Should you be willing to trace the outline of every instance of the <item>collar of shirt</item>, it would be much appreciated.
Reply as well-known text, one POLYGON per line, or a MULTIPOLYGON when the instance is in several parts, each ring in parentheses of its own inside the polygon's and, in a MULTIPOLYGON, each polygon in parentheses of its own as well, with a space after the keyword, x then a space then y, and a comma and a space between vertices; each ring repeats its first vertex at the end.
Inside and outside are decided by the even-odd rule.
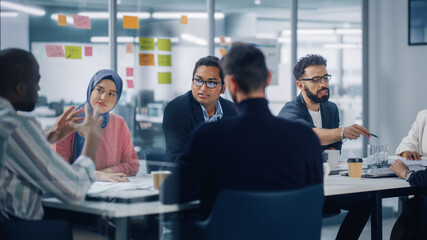
POLYGON ((200 104, 203 114, 206 124, 208 122, 213 122, 218 120, 222 118, 223 116, 223 111, 220 103, 218 99, 215 109, 215 113, 210 117, 208 115, 207 111, 204 106, 200 104))
POLYGON ((3 97, 0 97, 0 107, 3 108, 10 110, 13 110, 11 111, 15 112, 15 110, 13 106, 9 100, 3 97))

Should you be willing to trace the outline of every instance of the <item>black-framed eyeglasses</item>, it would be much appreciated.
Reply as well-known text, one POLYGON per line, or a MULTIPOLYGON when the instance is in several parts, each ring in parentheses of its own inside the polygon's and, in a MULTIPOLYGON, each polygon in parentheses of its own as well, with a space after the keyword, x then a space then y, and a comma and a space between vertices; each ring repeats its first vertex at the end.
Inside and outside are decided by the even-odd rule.
POLYGON ((207 85, 205 86, 212 89, 217 87, 216 86, 219 84, 222 84, 222 82, 218 82, 212 81, 211 80, 205 81, 201 79, 195 78, 193 78, 193 82, 194 86, 198 87, 202 87, 204 83, 205 84, 207 85))
POLYGON ((314 85, 315 84, 320 84, 322 80, 322 79, 326 82, 330 82, 331 80, 331 75, 327 74, 323 75, 325 76, 318 76, 308 79, 299 79, 302 81, 312 81, 314 85))

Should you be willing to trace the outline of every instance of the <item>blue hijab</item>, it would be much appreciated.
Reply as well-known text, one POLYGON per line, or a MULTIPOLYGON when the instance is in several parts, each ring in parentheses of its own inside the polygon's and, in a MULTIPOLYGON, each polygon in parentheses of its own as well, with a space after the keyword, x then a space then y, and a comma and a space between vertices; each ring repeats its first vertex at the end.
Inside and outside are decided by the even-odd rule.
MULTIPOLYGON (((122 84, 123 86, 122 80, 119 75, 115 72, 111 70, 104 69, 97 72, 92 78, 89 83, 87 90, 87 98, 85 103, 89 103, 90 110, 93 112, 93 108, 90 103, 90 97, 93 90, 98 83, 102 80, 107 79, 111 80, 115 83, 117 91, 117 95, 116 102, 113 108, 117 105, 122 93, 122 84)), ((74 144, 73 151, 73 161, 75 161, 81 154, 84 143, 84 137, 75 132, 74 144)), ((104 119, 100 127, 104 128, 108 125, 110 117, 108 112, 99 115, 104 119)), ((81 104, 75 109, 77 110, 83 108, 85 104, 81 104)), ((78 115, 78 117, 85 117, 84 111, 82 114, 78 115)))

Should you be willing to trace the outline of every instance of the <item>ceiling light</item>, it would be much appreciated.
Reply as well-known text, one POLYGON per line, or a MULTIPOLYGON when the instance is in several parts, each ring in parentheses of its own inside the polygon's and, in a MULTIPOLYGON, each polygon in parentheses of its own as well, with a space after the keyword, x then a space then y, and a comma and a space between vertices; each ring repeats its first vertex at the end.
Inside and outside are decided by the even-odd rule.
POLYGON ((0 12, 0 17, 18 17, 18 13, 16 12, 0 12))
POLYGON ((13 2, 0 1, 0 5, 2 8, 6 8, 15 10, 28 13, 34 15, 40 16, 44 16, 46 14, 45 10, 39 8, 26 6, 20 4, 12 3, 13 2))
MULTIPOLYGON (((117 14, 117 18, 122 19, 124 15, 129 16, 136 16, 140 19, 145 19, 150 18, 150 13, 146 12, 118 12, 117 14)), ((78 15, 88 16, 93 19, 108 19, 109 17, 109 12, 79 12, 78 15)))
POLYGON ((327 49, 359 49, 363 46, 359 43, 336 43, 334 44, 324 44, 323 47, 327 49))
MULTIPOLYGON (((133 42, 135 43, 139 43, 139 37, 130 37, 120 36, 117 38, 117 42, 120 43, 129 43, 133 42)), ((90 41, 94 43, 108 43, 109 41, 109 37, 107 36, 93 36, 95 37, 91 37, 90 41)), ((175 38, 177 37, 173 38, 170 38, 172 43, 176 43, 179 42, 179 38, 175 38)), ((157 42, 157 38, 154 38, 155 42, 157 42)))
POLYGON ((182 35, 181 33, 181 38, 190 42, 192 42, 198 45, 205 46, 207 45, 207 41, 201 38, 196 37, 192 35, 183 33, 182 35))
POLYGON ((261 0, 255 0, 254 3, 256 5, 260 5, 261 4, 261 0))
MULTIPOLYGON (((153 18, 158 19, 179 19, 184 15, 188 17, 186 18, 201 19, 203 18, 206 19, 208 15, 206 12, 154 12, 152 15, 153 18)), ((214 16, 216 20, 217 19, 223 19, 224 17, 224 13, 217 12, 214 16)))
MULTIPOLYGON (((51 19, 55 21, 58 21, 58 15, 64 15, 66 14, 55 13, 53 14, 51 14, 51 19)), ((68 24, 73 25, 73 17, 71 16, 66 15, 67 23, 68 24)))

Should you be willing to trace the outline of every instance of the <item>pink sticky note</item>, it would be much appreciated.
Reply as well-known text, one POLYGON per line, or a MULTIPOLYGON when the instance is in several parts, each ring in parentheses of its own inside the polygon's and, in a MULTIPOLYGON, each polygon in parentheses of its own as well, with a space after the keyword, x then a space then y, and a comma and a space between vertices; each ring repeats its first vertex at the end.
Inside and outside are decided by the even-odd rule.
POLYGON ((60 45, 45 45, 45 49, 48 57, 65 57, 65 54, 62 46, 60 45))
POLYGON ((85 49, 85 56, 92 56, 92 47, 90 46, 85 46, 84 51, 85 49))
POLYGON ((133 69, 134 68, 126 68, 126 76, 134 76, 133 69))
POLYGON ((134 88, 134 81, 132 80, 127 80, 127 87, 130 88, 134 88))
POLYGON ((88 16, 80 16, 82 15, 73 14, 74 28, 91 29, 91 25, 90 20, 88 16))

